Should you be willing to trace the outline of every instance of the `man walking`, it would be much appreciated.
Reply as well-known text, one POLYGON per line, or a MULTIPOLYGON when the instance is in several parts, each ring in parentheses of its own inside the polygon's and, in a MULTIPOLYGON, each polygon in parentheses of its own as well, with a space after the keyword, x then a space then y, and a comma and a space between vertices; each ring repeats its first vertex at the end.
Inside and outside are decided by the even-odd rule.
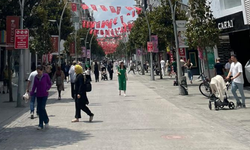
POLYGON ((165 60, 163 58, 160 62, 161 66, 162 75, 165 76, 165 60))
POLYGON ((73 61, 73 63, 71 67, 70 66, 69 74, 71 85, 71 95, 73 99, 75 98, 74 91, 75 87, 74 86, 76 76, 75 75, 75 69, 76 61, 73 61))
POLYGON ((236 55, 231 55, 231 59, 232 61, 229 73, 228 74, 227 78, 228 80, 231 76, 232 83, 232 87, 231 90, 237 102, 237 107, 241 107, 245 108, 246 107, 245 102, 245 97, 243 89, 244 80, 243 77, 243 73, 242 64, 239 62, 238 61, 236 55), (240 102, 239 98, 236 92, 238 88, 241 95, 242 103, 240 102))
MULTIPOLYGON (((37 74, 37 70, 36 70, 32 72, 31 72, 28 79, 28 82, 26 90, 28 93, 32 90, 34 83, 34 79, 38 73, 37 74)), ((35 91, 34 95, 31 96, 30 105, 30 109, 31 119, 34 119, 34 111, 35 105, 36 93, 35 91)), ((38 116, 38 107, 36 112, 37 114, 38 116)))

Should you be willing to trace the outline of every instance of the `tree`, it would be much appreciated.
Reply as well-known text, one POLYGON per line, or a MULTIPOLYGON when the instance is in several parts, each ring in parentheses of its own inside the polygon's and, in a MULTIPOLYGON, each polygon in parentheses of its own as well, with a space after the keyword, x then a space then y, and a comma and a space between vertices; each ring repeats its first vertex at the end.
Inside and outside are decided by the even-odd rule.
POLYGON ((220 29, 216 28, 215 22, 210 6, 211 3, 206 1, 207 0, 191 0, 189 1, 191 8, 190 7, 191 17, 187 24, 187 30, 186 35, 188 39, 189 47, 194 48, 194 49, 199 48, 205 51, 206 65, 208 69, 209 78, 211 78, 208 64, 207 59, 207 47, 214 47, 219 41, 219 30, 220 29))

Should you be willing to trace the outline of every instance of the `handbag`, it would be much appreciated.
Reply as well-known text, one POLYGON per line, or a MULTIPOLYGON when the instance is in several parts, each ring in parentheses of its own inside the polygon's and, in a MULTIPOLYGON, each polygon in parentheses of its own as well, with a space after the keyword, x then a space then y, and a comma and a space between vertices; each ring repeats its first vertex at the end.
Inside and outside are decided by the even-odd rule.
POLYGON ((87 78, 85 74, 83 74, 84 79, 84 83, 86 92, 91 92, 92 90, 92 86, 90 81, 91 80, 87 78))

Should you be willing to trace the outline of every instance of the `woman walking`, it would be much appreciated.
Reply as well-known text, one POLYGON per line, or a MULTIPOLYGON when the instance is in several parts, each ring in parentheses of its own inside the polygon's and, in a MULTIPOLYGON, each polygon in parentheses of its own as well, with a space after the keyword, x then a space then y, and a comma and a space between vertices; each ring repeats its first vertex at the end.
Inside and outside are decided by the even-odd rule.
POLYGON ((95 62, 94 67, 95 81, 98 82, 99 82, 99 70, 100 68, 97 62, 95 62))
POLYGON ((187 69, 188 76, 191 84, 192 84, 193 76, 192 72, 192 68, 193 64, 192 64, 190 59, 188 59, 187 64, 186 62, 185 66, 187 69))
POLYGON ((119 95, 121 95, 121 91, 124 91, 124 96, 126 96, 126 81, 128 80, 126 71, 126 67, 124 66, 124 62, 120 62, 120 66, 118 67, 117 72, 119 84, 119 95))
POLYGON ((56 83, 58 94, 58 100, 61 100, 61 91, 64 91, 64 82, 65 76, 62 70, 61 71, 61 67, 58 66, 53 78, 53 81, 56 81, 56 83))
POLYGON ((75 119, 72 120, 72 124, 74 122, 79 122, 79 120, 81 117, 81 110, 83 110, 88 116, 89 114, 89 121, 91 122, 93 119, 94 115, 89 109, 86 105, 90 104, 89 103, 87 96, 86 90, 85 87, 85 82, 87 78, 87 77, 83 75, 83 69, 80 65, 76 65, 75 68, 76 77, 75 84, 75 95, 76 93, 75 100, 75 119))
POLYGON ((34 84, 31 92, 30 93, 31 96, 33 96, 35 91, 36 91, 37 103, 38 103, 37 108, 39 111, 39 124, 37 129, 39 130, 43 129, 44 122, 45 124, 45 128, 48 128, 49 119, 47 114, 46 109, 45 109, 48 96, 48 92, 51 87, 51 81, 49 76, 47 73, 43 73, 43 67, 41 66, 37 66, 37 74, 34 80, 34 84))

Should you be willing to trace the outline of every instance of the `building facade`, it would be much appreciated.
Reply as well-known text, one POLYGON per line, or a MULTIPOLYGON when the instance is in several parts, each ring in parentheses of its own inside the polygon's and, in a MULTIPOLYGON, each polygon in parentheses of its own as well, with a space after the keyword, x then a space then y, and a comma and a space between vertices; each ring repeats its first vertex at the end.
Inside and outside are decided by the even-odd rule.
MULTIPOLYGON (((249 51, 250 49, 250 13, 250 1, 246 0, 210 0, 211 4, 211 8, 213 12, 213 14, 216 20, 216 27, 221 30, 220 35, 220 44, 218 45, 217 46, 215 54, 216 56, 221 58, 222 63, 226 63, 231 54, 236 54, 238 58, 239 62, 241 62, 243 66, 243 68, 248 61, 249 61, 250 57, 250 55, 246 55, 247 51, 249 51)), ((244 74, 245 81, 245 85, 249 85, 249 84, 246 79, 244 74)))

